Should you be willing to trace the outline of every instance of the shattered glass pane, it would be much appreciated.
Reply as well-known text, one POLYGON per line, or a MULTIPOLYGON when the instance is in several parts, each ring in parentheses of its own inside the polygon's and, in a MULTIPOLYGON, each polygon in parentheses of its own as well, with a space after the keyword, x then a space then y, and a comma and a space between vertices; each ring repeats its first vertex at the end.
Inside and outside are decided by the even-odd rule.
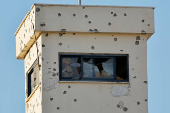
POLYGON ((80 77, 81 69, 80 58, 62 58, 62 77, 71 77, 73 79, 79 79, 80 77))
POLYGON ((92 58, 83 58, 83 77, 93 77, 93 69, 92 58))
POLYGON ((83 77, 92 78, 90 77, 99 78, 113 78, 113 72, 114 74, 113 67, 113 58, 92 58, 94 59, 90 58, 84 58, 83 61, 83 77))
POLYGON ((95 73, 95 77, 102 78, 113 78, 113 58, 95 58, 94 60, 94 64, 95 68, 94 69, 95 73))

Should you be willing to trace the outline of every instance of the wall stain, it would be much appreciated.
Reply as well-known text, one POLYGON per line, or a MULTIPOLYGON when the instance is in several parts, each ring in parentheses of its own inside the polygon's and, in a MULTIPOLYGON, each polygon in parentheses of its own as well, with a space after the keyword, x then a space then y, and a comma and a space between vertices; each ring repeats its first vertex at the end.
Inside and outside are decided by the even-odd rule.
POLYGON ((130 90, 126 87, 123 85, 124 86, 120 85, 117 85, 113 87, 111 92, 109 93, 111 93, 113 97, 117 97, 126 96, 130 95, 130 90))

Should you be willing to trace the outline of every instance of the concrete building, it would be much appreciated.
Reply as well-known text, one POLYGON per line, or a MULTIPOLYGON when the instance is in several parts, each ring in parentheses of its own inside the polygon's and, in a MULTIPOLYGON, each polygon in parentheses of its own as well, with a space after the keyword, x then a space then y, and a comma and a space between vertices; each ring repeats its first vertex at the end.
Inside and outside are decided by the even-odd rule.
POLYGON ((95 6, 73 5, 36 4, 34 4, 26 15, 15 34, 16 38, 16 59, 24 59, 25 65, 25 93, 26 113, 125 113, 148 113, 148 97, 147 74, 147 41, 155 31, 154 26, 154 7, 136 7, 114 6, 95 6))

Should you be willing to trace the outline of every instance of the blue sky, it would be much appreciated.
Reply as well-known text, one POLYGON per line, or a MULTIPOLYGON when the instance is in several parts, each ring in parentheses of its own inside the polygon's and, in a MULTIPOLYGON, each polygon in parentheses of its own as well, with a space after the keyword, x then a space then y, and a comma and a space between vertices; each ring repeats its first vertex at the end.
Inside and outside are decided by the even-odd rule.
MULTIPOLYGON (((0 14, 0 20, 1 24, 0 29, 0 40, 1 38, 0 45, 1 52, 0 59, 1 64, 0 67, 1 72, 0 87, 1 85, 0 94, 0 113, 25 113, 25 97, 24 92, 25 94, 24 73, 24 60, 16 60, 15 39, 14 33, 19 25, 26 14, 30 10, 32 3, 39 3, 62 4, 77 4, 79 0, 19 0, 4 0, 1 1, 0 14)), ((170 50, 170 39, 168 34, 170 33, 170 17, 169 8, 170 0, 82 0, 82 5, 107 5, 130 6, 151 6, 156 7, 155 12, 155 27, 156 33, 148 40, 147 44, 148 58, 148 78, 149 84, 148 82, 149 92, 149 113, 167 113, 170 111, 168 110, 170 99, 170 90, 169 86, 170 74, 169 75, 170 68, 169 63, 170 65, 170 50)))

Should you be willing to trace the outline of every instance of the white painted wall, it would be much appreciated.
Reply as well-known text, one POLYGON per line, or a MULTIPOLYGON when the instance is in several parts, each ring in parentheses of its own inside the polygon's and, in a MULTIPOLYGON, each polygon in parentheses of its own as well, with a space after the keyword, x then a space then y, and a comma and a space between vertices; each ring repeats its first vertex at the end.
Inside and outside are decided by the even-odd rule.
POLYGON ((48 33, 48 37, 45 37, 46 33, 42 33, 42 44, 46 45, 42 49, 42 56, 44 60, 42 62, 42 99, 42 113, 48 113, 46 112, 54 113, 58 112, 63 113, 98 113, 105 113, 103 112, 112 113, 123 113, 124 110, 117 107, 118 102, 123 102, 124 106, 129 110, 125 111, 128 113, 148 113, 148 102, 144 100, 148 99, 148 95, 147 84, 142 82, 147 81, 147 54, 146 35, 138 34, 100 34, 89 34, 77 33, 74 35, 71 33, 67 33, 60 37, 58 33, 48 33), (82 53, 93 53, 116 54, 129 54, 129 75, 130 83, 124 83, 90 82, 92 81, 84 82, 59 82, 59 77, 56 75, 59 71, 58 56, 60 52, 82 53), (118 89, 128 90, 126 96, 115 97, 115 96, 111 94, 111 91, 117 94, 122 94, 121 90, 116 90, 118 89), (139 45, 135 45, 136 37, 140 35, 139 45), (91 45, 95 47, 95 50, 91 49, 91 45), (141 105, 136 105, 138 101, 141 105), (63 94, 64 90, 68 93, 63 94), (117 38, 117 41, 114 41, 114 38, 117 38), (61 46, 57 45, 62 42, 61 46), (77 102, 73 101, 77 98, 77 102), (59 111, 56 107, 60 107, 59 111), (56 68, 56 71, 52 70, 56 68), (69 85, 72 88, 68 88, 69 85), (56 62, 56 64, 53 63, 56 62), (52 100, 49 99, 52 98, 52 100))
MULTIPOLYGON (((37 41, 37 47, 35 43, 34 44, 30 49, 26 56, 24 60, 25 68, 25 95, 26 109, 26 113, 34 113, 34 112, 38 113, 42 113, 42 85, 41 87, 42 81, 42 62, 41 58, 42 59, 41 55, 42 51, 42 40, 41 36, 40 36, 37 41), (28 98, 28 88, 27 90, 28 86, 27 87, 28 83, 27 84, 28 79, 27 74, 34 64, 36 62, 37 58, 39 58, 39 62, 40 68, 38 75, 40 77, 36 78, 39 79, 39 82, 35 88, 32 92, 30 96, 28 98), (37 53, 37 48, 39 52, 38 51, 38 56, 37 53)), ((36 66, 36 70, 37 72, 37 68, 36 66)))

